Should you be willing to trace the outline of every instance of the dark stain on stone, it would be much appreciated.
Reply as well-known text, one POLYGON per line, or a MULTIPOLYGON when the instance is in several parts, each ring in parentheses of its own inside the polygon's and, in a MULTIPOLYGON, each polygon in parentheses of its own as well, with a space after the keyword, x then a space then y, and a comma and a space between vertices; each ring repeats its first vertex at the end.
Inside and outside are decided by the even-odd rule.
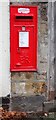
POLYGON ((18 76, 21 77, 21 72, 18 72, 18 76))
POLYGON ((20 78, 21 76, 21 72, 11 72, 11 77, 12 77, 17 74, 20 78))
POLYGON ((54 59, 54 65, 56 61, 56 60, 55 56, 54 59))
POLYGON ((25 75, 26 78, 29 79, 32 77, 32 73, 31 72, 27 72, 25 75))
POLYGON ((41 4, 41 8, 40 12, 42 20, 47 21, 47 10, 48 4, 47 6, 43 4, 41 4))
POLYGON ((15 74, 15 72, 11 72, 11 76, 12 78, 15 74))

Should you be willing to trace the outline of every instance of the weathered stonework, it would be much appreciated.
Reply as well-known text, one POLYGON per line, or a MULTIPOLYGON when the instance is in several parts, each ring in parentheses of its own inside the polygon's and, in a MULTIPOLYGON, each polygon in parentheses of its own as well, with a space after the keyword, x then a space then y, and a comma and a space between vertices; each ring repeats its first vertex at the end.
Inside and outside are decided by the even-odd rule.
MULTIPOLYGON (((54 47, 55 46, 54 43, 55 45, 54 40, 54 25, 55 27, 54 22, 54 2, 49 2, 48 5, 48 68, 47 81, 47 95, 49 100, 53 99, 52 100, 54 99, 54 92, 55 90, 54 83, 55 85, 54 80, 54 70, 55 68, 54 65, 55 67, 54 60, 55 62, 54 57, 55 59, 54 52, 55 52, 54 47)), ((55 39, 56 41, 56 38, 55 39)), ((56 47, 55 48, 56 50, 56 47)))
MULTIPOLYGON (((16 95, 36 95, 40 94, 43 95, 41 94, 45 95, 46 93, 46 89, 47 89, 46 85, 47 75, 47 62, 48 46, 48 41, 47 36, 48 38, 48 22, 47 13, 48 3, 34 3, 34 2, 30 5, 36 5, 38 4, 38 68, 37 72, 11 72, 11 92, 12 96, 14 95, 18 96, 16 95)), ((23 3, 26 4, 27 4, 27 3, 23 3)), ((31 3, 28 3, 29 4, 31 3)))
POLYGON ((18 95, 22 96, 20 95, 24 96, 37 95, 43 95, 41 94, 46 95, 46 91, 47 89, 46 85, 44 81, 35 82, 29 81, 26 82, 13 82, 12 85, 12 95, 14 96, 18 96, 18 95))
POLYGON ((56 0, 54 3, 54 57, 53 62, 54 74, 54 88, 55 90, 54 97, 56 101, 56 11, 55 13, 56 9, 56 0))

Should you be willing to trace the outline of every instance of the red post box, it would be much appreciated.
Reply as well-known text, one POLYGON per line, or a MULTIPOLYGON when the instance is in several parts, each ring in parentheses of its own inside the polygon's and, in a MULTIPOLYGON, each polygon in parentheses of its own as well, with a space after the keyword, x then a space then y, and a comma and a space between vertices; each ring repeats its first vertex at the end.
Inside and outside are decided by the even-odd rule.
POLYGON ((37 47, 38 49, 37 45, 38 47, 37 43, 38 45, 37 32, 37 6, 15 6, 11 5, 10 8, 10 70, 13 71, 36 71, 37 69, 37 63, 38 65, 37 58, 37 47))

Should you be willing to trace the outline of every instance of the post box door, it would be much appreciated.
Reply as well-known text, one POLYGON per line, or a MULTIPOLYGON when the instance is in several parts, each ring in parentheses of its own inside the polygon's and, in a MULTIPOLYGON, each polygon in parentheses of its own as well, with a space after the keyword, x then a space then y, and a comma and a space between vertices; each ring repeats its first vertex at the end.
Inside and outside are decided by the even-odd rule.
POLYGON ((11 17, 10 30, 11 34, 10 32, 10 70, 13 71, 36 71, 37 69, 37 16, 36 12, 37 13, 35 7, 29 7, 31 13, 26 14, 25 12, 23 16, 23 13, 20 13, 20 16, 18 12, 17 14, 18 8, 18 7, 11 6, 11 17), (35 12, 32 11, 34 11, 35 9, 35 12))
POLYGON ((32 70, 36 70, 36 68, 37 58, 36 53, 37 49, 36 51, 37 46, 36 48, 37 43, 35 38, 34 40, 34 34, 35 36, 34 31, 34 30, 33 26, 27 26, 25 27, 25 31, 22 31, 22 26, 14 26, 13 37, 13 42, 11 46, 12 53, 13 53, 11 57, 12 61, 13 60, 12 64, 13 63, 11 66, 12 71, 14 69, 15 70, 16 69, 18 71, 22 70, 21 71, 27 70, 32 71, 32 70))

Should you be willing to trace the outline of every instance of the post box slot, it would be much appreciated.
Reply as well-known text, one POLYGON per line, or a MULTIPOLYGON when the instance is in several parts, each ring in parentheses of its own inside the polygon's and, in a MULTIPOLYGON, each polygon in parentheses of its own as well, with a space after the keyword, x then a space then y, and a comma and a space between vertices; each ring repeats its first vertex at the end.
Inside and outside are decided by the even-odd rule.
POLYGON ((19 21, 32 21, 33 20, 33 16, 16 16, 16 20, 19 21))

